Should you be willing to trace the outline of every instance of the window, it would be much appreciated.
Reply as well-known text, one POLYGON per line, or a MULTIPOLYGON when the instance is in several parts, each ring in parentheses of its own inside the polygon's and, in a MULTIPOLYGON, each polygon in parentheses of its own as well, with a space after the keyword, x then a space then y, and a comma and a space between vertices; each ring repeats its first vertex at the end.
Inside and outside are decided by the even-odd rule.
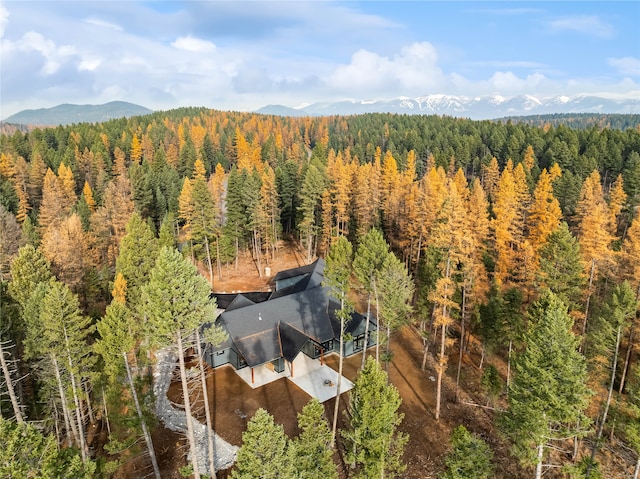
POLYGON ((321 344, 321 346, 323 349, 325 353, 333 351, 334 347, 333 345, 334 341, 332 339, 321 344))
POLYGON ((354 350, 362 350, 364 347, 364 334, 363 334, 354 338, 354 350))

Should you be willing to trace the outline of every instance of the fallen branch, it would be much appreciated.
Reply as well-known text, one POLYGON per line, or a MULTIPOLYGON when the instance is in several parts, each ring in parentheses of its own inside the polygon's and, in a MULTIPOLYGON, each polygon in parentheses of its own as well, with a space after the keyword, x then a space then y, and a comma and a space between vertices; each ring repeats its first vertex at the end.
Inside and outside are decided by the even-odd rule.
POLYGON ((500 408, 496 408, 475 403, 466 401, 461 401, 463 404, 482 408, 492 410, 492 411, 505 412, 506 410, 500 408))

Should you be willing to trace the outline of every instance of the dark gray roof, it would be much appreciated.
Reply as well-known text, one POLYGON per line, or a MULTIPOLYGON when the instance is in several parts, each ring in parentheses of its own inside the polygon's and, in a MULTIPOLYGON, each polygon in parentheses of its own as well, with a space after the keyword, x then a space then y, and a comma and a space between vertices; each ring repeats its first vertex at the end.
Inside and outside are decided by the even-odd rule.
MULTIPOLYGON (((274 292, 267 301, 255 302, 243 295, 238 295, 221 315, 218 321, 229 332, 229 340, 243 357, 249 366, 254 367, 282 357, 292 362, 308 339, 322 343, 339 337, 339 323, 335 314, 340 305, 330 298, 329 289, 322 284, 325 261, 320 259, 310 265, 278 273, 275 278, 276 282, 283 281, 287 286, 274 292)), ((354 312, 351 316, 352 320, 347 323, 346 332, 354 332, 364 319, 363 315, 354 312)))
POLYGON ((225 311, 228 311, 241 308, 255 304, 255 302, 251 300, 242 294, 238 294, 231 302, 227 307, 225 311))
POLYGON ((307 336, 302 332, 298 330, 286 323, 280 322, 279 327, 280 340, 282 347, 282 355, 287 361, 292 362, 298 354, 304 345, 308 340, 307 336))
POLYGON ((303 275, 309 273, 318 272, 322 275, 326 264, 323 259, 320 258, 308 265, 305 265, 295 268, 278 272, 274 278, 274 281, 278 281, 303 275))

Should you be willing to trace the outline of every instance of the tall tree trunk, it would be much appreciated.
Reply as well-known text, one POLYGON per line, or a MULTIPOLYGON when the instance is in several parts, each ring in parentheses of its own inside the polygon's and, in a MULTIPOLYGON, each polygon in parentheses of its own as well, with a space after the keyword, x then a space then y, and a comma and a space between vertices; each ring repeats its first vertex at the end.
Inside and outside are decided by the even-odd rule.
MULTIPOLYGON (((436 421, 439 421, 441 405, 441 398, 442 378, 444 371, 445 344, 446 335, 445 334, 446 328, 444 323, 441 328, 441 344, 440 355, 438 363, 437 374, 436 397, 436 406, 435 417, 436 421)), ((446 312, 446 308, 444 308, 446 312)))
POLYGON ((588 290, 588 294, 586 302, 584 319, 583 323, 582 332, 582 339, 579 350, 583 354, 585 354, 586 344, 586 335, 588 316, 590 305, 590 301, 592 294, 592 289, 595 271, 595 259, 592 259, 590 276, 588 290))
POLYGON ((336 389, 336 397, 335 401, 333 422, 332 429, 332 435, 330 447, 333 449, 335 445, 339 405, 339 400, 341 392, 341 387, 343 364, 343 360, 344 318, 343 311, 344 313, 344 292, 341 299, 340 320, 339 354, 339 367, 337 384, 336 389))
MULTIPOLYGON (((138 416, 140 420, 143 434, 151 460, 156 479, 161 479, 160 472, 155 453, 151 437, 145 422, 140 405, 136 389, 134 384, 130 366, 126 352, 122 352, 125 364, 129 384, 138 416)), ((106 402, 105 404, 105 411, 106 409, 106 402)))
POLYGON ((513 340, 510 339, 509 344, 508 354, 507 369, 506 384, 507 396, 508 394, 510 382, 511 366, 511 360, 512 350, 513 340))
POLYGON ((197 457, 197 447, 196 443, 191 410, 189 391, 186 374, 186 368, 184 358, 184 352, 182 346, 181 330, 176 332, 181 379, 187 426, 187 432, 192 458, 193 475, 195 479, 200 479, 199 467, 197 457))
POLYGON ((361 365, 360 370, 364 369, 366 358, 366 353, 368 344, 369 328, 371 309, 371 293, 369 291, 367 301, 367 312, 366 317, 367 319, 365 327, 364 339, 364 343, 362 355, 361 365))
POLYGON ((78 443, 78 436, 75 427, 75 423, 71 420, 71 416, 68 409, 67 399, 62 382, 59 366, 56 358, 52 353, 50 356, 54 369, 59 391, 63 413, 63 416, 67 433, 67 438, 70 434, 74 443, 78 443))
MULTIPOLYGON (((623 391, 625 384, 627 372, 629 368, 630 360, 633 349, 633 342, 635 330, 637 315, 638 317, 638 311, 633 317, 630 329, 627 350, 625 357, 624 365, 622 370, 622 374, 618 391, 621 394, 623 391)), ((640 299, 640 282, 636 291, 636 305, 640 299)))
POLYGON ((428 355, 429 341, 425 339, 423 339, 423 355, 421 365, 421 370, 424 371, 426 370, 426 366, 428 355))
POLYGON ((107 404, 105 394, 104 388, 102 388, 102 399, 105 417, 105 419, 107 430, 109 437, 111 434, 111 429, 109 420, 107 404))
POLYGON ((253 249, 256 261, 256 266, 258 271, 259 277, 263 276, 261 256, 262 254, 260 243, 260 239, 258 234, 255 229, 253 232, 253 249))
POLYGON ((87 411, 89 418, 91 424, 95 423, 95 419, 92 408, 90 397, 90 393, 88 383, 89 382, 85 381, 82 384, 86 399, 87 411))
MULTIPOLYGON (((436 392, 436 406, 435 417, 436 421, 439 421, 441 406, 442 377, 445 369, 446 361, 445 351, 446 345, 446 323, 443 321, 441 328, 441 337, 440 352, 438 360, 436 392)), ((450 257, 447 258, 445 277, 449 279, 450 273, 450 257)), ((447 314, 447 310, 446 305, 443 305, 442 310, 442 315, 444 319, 447 314)))
POLYGON ((214 479, 216 478, 215 465, 215 456, 213 430, 213 423, 210 409, 207 384, 206 379, 203 355, 199 327, 196 331, 196 340, 200 371, 201 381, 201 385, 203 393, 204 401, 205 414, 207 429, 209 472, 210 477, 214 479))
POLYGON ((211 288, 213 289, 213 285, 214 281, 212 263, 211 259, 209 243, 207 235, 205 235, 204 238, 206 255, 207 257, 208 270, 209 274, 211 288))
POLYGON ((379 304, 379 300, 377 290, 376 282, 374 277, 373 282, 374 295, 376 304, 376 324, 377 322, 376 331, 376 350, 375 354, 376 362, 379 362, 379 342, 380 321, 379 304))
POLYGON ((86 462, 88 458, 88 450, 85 439, 84 430, 84 422, 82 417, 81 408, 76 381, 75 375, 73 372, 73 363, 70 352, 69 343, 66 327, 63 326, 64 336, 69 367, 69 374, 71 381, 74 402, 77 421, 78 433, 82 458, 83 462, 86 462))
POLYGON ((619 347, 622 325, 618 325, 617 331, 614 355, 613 355, 611 375, 609 387, 602 418, 600 422, 595 440, 592 447, 590 460, 587 466, 587 469, 585 473, 585 479, 589 478, 596 455, 599 447, 599 443, 602 437, 603 432, 607 417, 611 401, 614 385, 619 347))
MULTIPOLYGON (((81 408, 75 376, 71 370, 69 372, 71 381, 75 410, 81 454, 83 462, 86 462, 88 458, 88 452, 84 432, 84 422, 82 418, 81 408)), ((71 359, 69 354, 69 363, 71 369, 72 366, 71 359)))
POLYGON ((220 247, 219 242, 220 244, 220 238, 221 237, 217 236, 216 241, 216 264, 218 275, 219 280, 222 280, 222 273, 220 247))
POLYGON ((24 422, 16 394, 14 389, 13 382, 9 368, 4 354, 9 352, 5 352, 4 345, 0 339, 0 361, 7 389, 17 423, 22 423, 24 422))
POLYGON ((466 288, 463 287, 462 292, 461 320, 461 328, 459 350, 458 363, 457 367, 456 380, 455 399, 457 404, 459 397, 459 383, 463 356, 465 329, 465 320, 466 294, 466 288))
POLYGON ((537 447, 537 459, 535 473, 535 477, 536 479, 540 479, 542 478, 542 474, 543 448, 543 444, 539 444, 537 447))
POLYGON ((633 475, 633 479, 638 479, 640 472, 640 454, 637 459, 636 464, 633 475))

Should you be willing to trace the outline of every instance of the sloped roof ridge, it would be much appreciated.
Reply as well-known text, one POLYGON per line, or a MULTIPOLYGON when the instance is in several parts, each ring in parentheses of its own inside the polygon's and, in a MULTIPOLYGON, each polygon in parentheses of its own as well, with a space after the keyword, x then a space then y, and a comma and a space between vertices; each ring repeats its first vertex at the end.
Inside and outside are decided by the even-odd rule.
POLYGON ((232 301, 226 309, 227 311, 231 311, 237 309, 256 304, 256 303, 241 293, 239 293, 232 301))

